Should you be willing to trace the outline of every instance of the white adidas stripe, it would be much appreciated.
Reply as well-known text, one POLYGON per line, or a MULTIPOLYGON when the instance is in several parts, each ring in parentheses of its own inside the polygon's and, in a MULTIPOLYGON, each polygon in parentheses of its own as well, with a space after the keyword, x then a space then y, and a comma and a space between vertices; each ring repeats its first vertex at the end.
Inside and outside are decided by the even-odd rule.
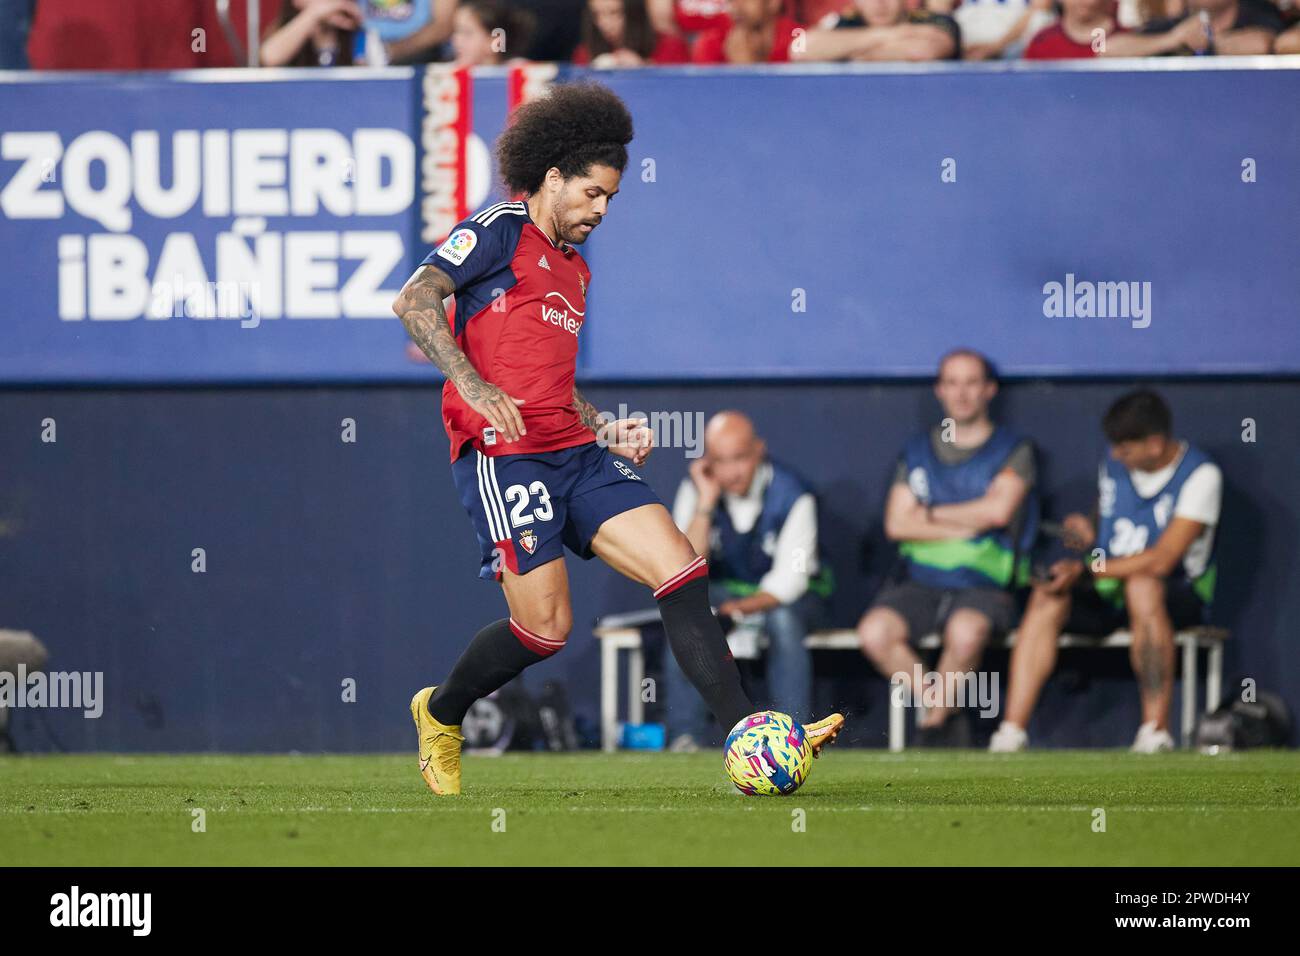
POLYGON ((502 495, 500 491, 495 472, 495 459, 488 456, 487 461, 489 474, 490 490, 496 503, 500 525, 502 529, 501 540, 509 539, 511 535, 510 525, 507 519, 507 512, 502 495))
POLYGON ((510 208, 504 208, 494 213, 485 220, 482 224, 485 226, 490 226, 497 219, 504 215, 511 214, 511 215, 526 216, 526 211, 522 206, 518 209, 510 208))
POLYGON ((505 510, 498 491, 495 486, 495 476, 489 471, 491 459, 476 450, 479 489, 493 542, 497 543, 505 540, 510 536, 506 533, 505 510))
POLYGON ((473 221, 480 222, 489 215, 505 206, 521 206, 523 203, 515 202, 497 202, 479 211, 470 217, 473 221))
POLYGON ((495 514, 485 490, 485 476, 482 453, 475 450, 476 458, 476 472, 479 491, 489 529, 490 536, 494 542, 500 540, 495 521, 495 514))
POLYGON ((502 202, 486 208, 474 216, 471 220, 485 226, 489 225, 497 218, 504 214, 525 215, 526 211, 523 202, 502 202))

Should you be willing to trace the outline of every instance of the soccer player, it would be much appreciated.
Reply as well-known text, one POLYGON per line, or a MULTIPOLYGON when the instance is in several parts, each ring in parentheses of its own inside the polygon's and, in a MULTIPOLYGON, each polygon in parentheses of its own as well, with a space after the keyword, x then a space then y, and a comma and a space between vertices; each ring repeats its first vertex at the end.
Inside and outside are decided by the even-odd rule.
MULTIPOLYGON (((606 216, 628 160, 626 147, 633 137, 632 119, 618 96, 596 84, 563 85, 518 109, 496 146, 503 186, 522 201, 496 203, 459 224, 408 281, 393 306, 414 341, 446 376, 442 418, 450 440, 453 478, 481 543, 480 577, 500 581, 510 616, 490 623, 477 633, 442 684, 418 691, 410 704, 418 735, 421 774, 435 795, 458 794, 461 787, 461 722, 471 704, 564 647, 572 623, 564 547, 586 559, 597 556, 619 572, 653 590, 673 655, 718 720, 727 729, 757 710, 747 696, 708 598, 708 569, 654 492, 622 458, 640 466, 651 452, 652 436, 643 420, 606 420, 575 388, 575 365, 591 274, 577 249, 606 216), (456 294, 455 326, 450 325, 442 301, 456 294)), ((838 713, 804 727, 815 754, 838 734, 844 718, 838 713)))
POLYGON ((1005 719, 989 743, 991 752, 1012 752, 1026 748, 1028 721, 1043 686, 1055 665, 1058 636, 1064 632, 1105 636, 1128 623, 1132 632, 1130 660, 1139 684, 1142 720, 1131 749, 1144 754, 1171 750, 1174 744, 1167 725, 1174 675, 1175 629, 1203 624, 1215 584, 1214 539, 1221 508, 1222 476, 1219 468, 1205 452, 1172 436, 1172 413, 1155 391, 1140 389, 1121 396, 1106 413, 1102 426, 1110 446, 1110 458, 1101 464, 1098 479, 1100 528, 1080 514, 1069 515, 1064 524, 1078 546, 1090 549, 1096 541, 1103 550, 1104 564, 1066 558, 1052 565, 1049 579, 1035 584, 1021 624, 1011 660, 1005 719))
MULTIPOLYGON (((818 560, 816 496, 807 482, 789 467, 768 455, 767 446, 746 414, 728 409, 713 416, 704 432, 704 455, 693 462, 675 497, 672 516, 699 554, 707 556, 710 566, 710 593, 720 615, 753 623, 768 636, 767 671, 769 692, 795 720, 811 717, 812 657, 804 642, 813 622, 823 618, 832 583, 829 569, 818 560)), ((669 705, 668 725, 672 751, 693 751, 706 734, 707 715, 681 673, 670 659, 663 667, 669 705)))
MULTIPOLYGON (((918 700, 922 689, 913 685, 921 660, 910 644, 936 629, 943 634, 943 649, 937 668, 947 688, 954 688, 959 675, 975 670, 990 638, 1013 627, 1016 607, 1012 590, 1028 575, 1029 551, 1036 534, 1038 510, 1033 442, 990 417, 990 407, 998 388, 989 359, 968 349, 957 349, 941 358, 934 390, 946 416, 943 423, 912 437, 900 455, 885 511, 885 535, 898 542, 906 577, 882 589, 857 627, 863 651, 883 676, 904 681, 918 700)), ((971 732, 968 723, 948 701, 926 709, 921 720, 922 742, 931 745, 966 746, 971 732)))

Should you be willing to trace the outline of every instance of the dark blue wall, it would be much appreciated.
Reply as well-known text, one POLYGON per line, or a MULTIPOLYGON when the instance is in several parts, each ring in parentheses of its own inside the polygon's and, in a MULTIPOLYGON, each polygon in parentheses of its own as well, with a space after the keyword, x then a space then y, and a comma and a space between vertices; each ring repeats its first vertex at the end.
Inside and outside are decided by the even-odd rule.
MULTIPOLYGON (((0 626, 32 629, 51 647, 53 669, 105 671, 107 706, 101 720, 18 712, 14 728, 30 747, 87 750, 400 750, 410 746, 409 693, 444 674, 474 629, 505 611, 497 587, 476 580, 476 545, 451 485, 435 389, 420 387, 276 390, 0 391, 0 626), (357 420, 357 443, 340 442, 340 420, 357 420), (191 549, 206 548, 207 573, 191 573, 191 549), (44 418, 57 421, 57 444, 39 441, 44 418), (340 683, 357 680, 358 702, 341 703, 340 683)), ((1300 615, 1300 589, 1295 588, 1300 387, 1296 382, 1166 383, 1179 432, 1211 450, 1227 479, 1218 617, 1234 630, 1227 669, 1280 692, 1300 712, 1300 651, 1292 624, 1300 615), (1241 442, 1242 419, 1257 420, 1258 442, 1241 442)), ((834 616, 849 625, 863 609, 893 553, 880 537, 880 511, 895 452, 906 434, 938 414, 927 384, 914 383, 589 387, 597 407, 711 412, 732 405, 752 413, 775 453, 801 467, 822 490, 826 551, 841 581, 834 616)), ((1041 442, 1043 478, 1052 512, 1088 506, 1102 443, 1096 424, 1108 401, 1128 383, 1027 383, 1005 386, 1000 413, 1041 442)), ((1085 693, 1071 679, 1054 680, 1034 731, 1043 744, 1125 744, 1137 722, 1136 694, 1120 654, 1085 693)), ((599 652, 588 627, 595 615, 648 604, 646 592, 595 563, 571 561, 576 624, 570 647, 528 677, 562 677, 582 715, 595 717, 599 652)), ((818 693, 851 709, 859 742, 883 743, 885 685, 852 655, 826 655, 818 693)), ((668 500, 686 467, 680 450, 661 450, 644 472, 668 500)))

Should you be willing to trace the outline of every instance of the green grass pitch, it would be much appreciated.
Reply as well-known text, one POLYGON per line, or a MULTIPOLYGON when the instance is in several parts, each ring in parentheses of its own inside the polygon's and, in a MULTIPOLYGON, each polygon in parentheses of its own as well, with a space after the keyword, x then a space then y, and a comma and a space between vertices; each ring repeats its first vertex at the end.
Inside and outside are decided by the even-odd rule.
POLYGON ((423 787, 413 755, 348 756, 34 756, 0 759, 0 856, 7 865, 695 865, 1261 865, 1300 864, 1300 752, 1134 756, 1123 751, 1043 752, 1014 755, 927 751, 898 754, 833 748, 819 761, 803 790, 787 798, 745 798, 727 788, 718 754, 531 754, 465 758, 465 796, 437 800, 423 787), (1104 810, 1105 832, 1095 832, 1096 809, 1104 810), (206 830, 194 832, 200 808, 206 830))

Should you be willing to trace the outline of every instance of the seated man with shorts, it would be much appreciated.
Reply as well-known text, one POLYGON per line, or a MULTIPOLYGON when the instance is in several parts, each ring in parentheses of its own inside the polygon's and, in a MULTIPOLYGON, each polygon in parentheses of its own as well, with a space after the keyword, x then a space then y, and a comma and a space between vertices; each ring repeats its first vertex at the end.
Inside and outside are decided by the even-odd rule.
POLYGON ((1139 684, 1142 720, 1131 750, 1149 754, 1173 749, 1168 720, 1174 674, 1176 629, 1203 624, 1215 583, 1214 539, 1221 508, 1222 478, 1219 468, 1203 450, 1172 437, 1172 416, 1168 405, 1154 391, 1142 389, 1124 395, 1111 406, 1102 422, 1111 452, 1099 469, 1099 528, 1080 514, 1068 516, 1065 529, 1080 548, 1098 547, 1087 560, 1067 559, 1053 563, 1048 580, 1036 582, 1019 631, 1011 662, 1005 719, 989 744, 993 752, 1019 751, 1028 745, 1027 725, 1038 696, 1055 665, 1058 636, 1064 632, 1105 636, 1127 625, 1132 633, 1130 659, 1139 684))
MULTIPOLYGON (((857 627, 863 651, 883 676, 903 682, 918 700, 923 688, 912 686, 921 661, 908 643, 937 630, 944 636, 938 667, 946 687, 955 687, 955 676, 976 669, 990 636, 1007 630, 1014 624, 1015 602, 1010 589, 1028 577, 1028 552, 1037 527, 1036 474, 1032 442, 989 418, 989 407, 998 389, 989 360, 970 350, 956 350, 942 359, 934 391, 946 415, 941 425, 913 437, 904 448, 886 506, 885 533, 898 543, 906 580, 884 587, 857 627)), ((947 700, 937 706, 928 706, 922 716, 923 742, 964 745, 970 729, 964 720, 945 728, 954 710, 947 700)))

